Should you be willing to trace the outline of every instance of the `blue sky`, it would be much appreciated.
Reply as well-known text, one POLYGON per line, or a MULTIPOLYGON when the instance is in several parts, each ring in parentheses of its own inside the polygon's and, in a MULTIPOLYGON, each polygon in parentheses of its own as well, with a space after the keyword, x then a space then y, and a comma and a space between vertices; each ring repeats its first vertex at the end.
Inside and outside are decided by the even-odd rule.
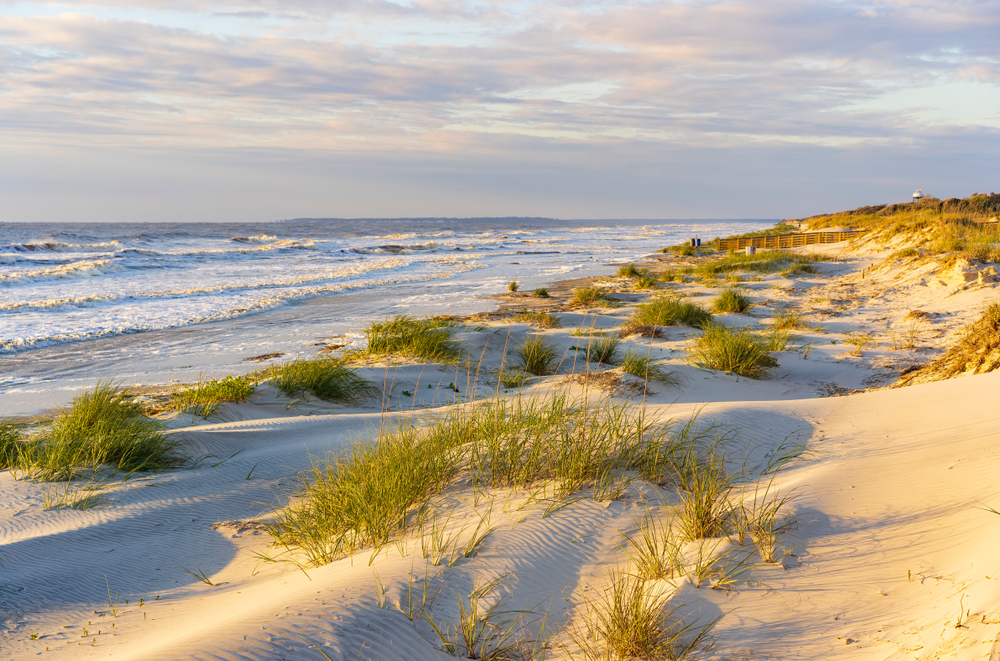
POLYGON ((0 220, 262 220, 307 216, 451 216, 538 215, 568 218, 794 217, 874 203, 906 200, 916 187, 941 198, 998 190, 1000 126, 1000 2, 788 2, 440 1, 336 0, 0 2, 0 220))

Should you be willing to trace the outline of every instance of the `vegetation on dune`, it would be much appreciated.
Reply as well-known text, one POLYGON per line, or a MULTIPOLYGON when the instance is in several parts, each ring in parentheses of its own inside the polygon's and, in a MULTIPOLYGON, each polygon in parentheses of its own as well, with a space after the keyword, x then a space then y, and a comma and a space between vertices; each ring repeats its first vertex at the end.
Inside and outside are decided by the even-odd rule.
POLYGON ((623 265, 618 268, 617 273, 618 277, 638 278, 648 273, 648 269, 642 268, 632 264, 626 264, 628 265, 623 265))
POLYGON ((632 334, 641 334, 647 336, 656 336, 655 329, 660 327, 684 325, 700 328, 711 321, 713 315, 697 304, 685 300, 676 296, 663 296, 638 305, 637 309, 620 330, 620 334, 624 337, 632 334))
POLYGON ((718 314, 733 313, 745 314, 755 306, 753 299, 738 288, 733 287, 725 290, 714 300, 712 306, 713 312, 718 314))
POLYGON ((963 330, 959 341, 937 360, 901 376, 893 387, 898 387, 948 379, 966 375, 988 373, 1000 368, 1000 302, 993 302, 988 305, 981 317, 963 330))
POLYGON ((377 395, 379 391, 377 386, 357 375, 356 371, 348 366, 341 360, 326 356, 296 360, 272 366, 262 372, 262 376, 269 378, 272 385, 285 395, 292 397, 308 394, 324 400, 347 404, 354 404, 377 395))
POLYGON ((553 365, 558 357, 558 353, 555 346, 545 341, 543 337, 536 336, 528 338, 519 346, 515 350, 516 361, 521 370, 536 376, 543 376, 551 373, 553 365))
POLYGON ((624 372, 648 381, 657 381, 669 385, 679 385, 679 380, 673 373, 651 360, 649 356, 630 349, 622 356, 618 367, 624 372))
POLYGON ((552 314, 538 311, 524 311, 515 315, 515 320, 526 323, 532 324, 539 328, 544 329, 561 328, 560 320, 552 314))
POLYGON ((616 335, 596 335, 591 337, 586 350, 587 361, 594 363, 602 363, 612 365, 617 364, 618 351, 620 340, 616 335))
POLYGON ((510 281, 507 287, 509 292, 516 292, 519 290, 520 286, 518 282, 516 281, 510 281))
POLYGON ((740 253, 734 253, 713 261, 698 265, 694 270, 696 275, 704 277, 718 276, 739 271, 746 271, 758 273, 772 273, 779 272, 792 273, 800 271, 816 272, 812 263, 830 261, 835 258, 817 253, 807 254, 795 253, 779 250, 763 250, 751 255, 740 253))
POLYGON ((143 407, 135 395, 111 382, 101 381, 94 388, 75 397, 70 406, 30 435, 21 435, 9 423, 0 428, 0 440, 5 454, 4 463, 30 479, 68 481, 81 474, 94 473, 105 468, 118 472, 139 472, 173 468, 184 460, 176 451, 179 443, 169 439, 160 422, 143 416, 143 407))
POLYGON ((228 402, 243 402, 256 390, 256 381, 249 378, 230 375, 223 378, 206 381, 200 381, 193 386, 183 388, 171 394, 170 408, 181 411, 207 417, 215 413, 220 404, 228 402))
POLYGON ((705 327, 703 335, 693 341, 688 348, 689 359, 695 364, 710 369, 733 373, 753 378, 760 378, 766 374, 767 370, 778 366, 778 362, 770 353, 772 346, 777 346, 774 341, 744 328, 733 328, 719 324, 710 324, 705 327))
POLYGON ((461 354, 458 343, 452 339, 452 328, 454 324, 446 321, 428 318, 417 319, 405 314, 387 318, 381 322, 374 322, 364 329, 367 339, 366 355, 401 355, 433 361, 450 362, 458 359, 461 354))
POLYGON ((547 288, 541 287, 534 289, 533 296, 537 298, 551 298, 547 288))
POLYGON ((903 250, 916 252, 899 252, 892 257, 915 256, 921 253, 926 256, 953 255, 979 261, 1000 262, 1000 223, 994 222, 1000 213, 1000 194, 974 194, 968 198, 941 200, 928 196, 918 202, 902 204, 866 206, 854 210, 804 219, 811 229, 838 226, 869 231, 864 240, 885 244, 891 242, 910 244, 903 250))
POLYGON ((601 289, 595 286, 587 286, 573 289, 573 294, 570 302, 580 305, 592 305, 605 300, 605 294, 601 289))

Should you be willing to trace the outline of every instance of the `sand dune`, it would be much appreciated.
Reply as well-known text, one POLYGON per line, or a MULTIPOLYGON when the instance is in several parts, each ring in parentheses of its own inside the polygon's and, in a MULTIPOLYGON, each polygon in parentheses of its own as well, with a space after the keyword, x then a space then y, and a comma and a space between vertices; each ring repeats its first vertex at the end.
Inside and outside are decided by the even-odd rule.
MULTIPOLYGON (((453 383, 464 399, 471 394, 452 369, 411 363, 365 367, 365 377, 392 386, 385 416, 375 407, 349 409, 312 401, 293 405, 265 387, 248 404, 223 406, 220 422, 175 418, 189 456, 213 455, 195 467, 137 477, 107 488, 104 507, 42 511, 43 494, 54 486, 0 477, 0 612, 4 616, 3 658, 224 659, 450 659, 427 620, 406 614, 427 585, 426 614, 443 626, 457 621, 459 598, 493 578, 504 577, 490 598, 508 612, 532 611, 521 622, 533 633, 545 625, 548 658, 567 658, 574 648, 570 632, 583 626, 586 600, 605 588, 610 568, 628 566, 621 532, 634 531, 644 500, 671 497, 649 484, 635 482, 619 500, 601 501, 586 497, 555 505, 524 492, 450 489, 436 505, 460 548, 487 516, 493 531, 476 555, 434 565, 426 537, 416 533, 374 554, 369 550, 318 568, 260 561, 277 553, 267 533, 232 522, 265 520, 296 473, 327 451, 336 451, 386 422, 449 405, 453 383), (211 586, 187 572, 204 573, 211 586)), ((887 285, 859 272, 873 260, 864 256, 830 264, 813 281, 764 281, 754 292, 771 302, 790 298, 819 311, 832 299, 852 300, 822 331, 802 331, 814 345, 808 354, 783 352, 771 378, 758 381, 695 368, 684 363, 682 348, 695 331, 670 328, 662 341, 632 337, 624 343, 663 358, 682 379, 680 388, 654 384, 644 403, 655 416, 731 427, 730 450, 757 471, 783 442, 802 443, 808 452, 778 475, 778 491, 794 494, 795 525, 784 539, 779 563, 757 565, 726 590, 679 580, 664 586, 689 618, 706 623, 716 619, 714 647, 695 658, 791 659, 987 659, 1000 630, 1000 517, 983 508, 1000 506, 999 411, 993 402, 1000 374, 991 373, 897 389, 874 389, 844 397, 819 397, 830 383, 845 392, 890 382, 885 364, 904 357, 883 347, 847 357, 843 343, 830 344, 833 327, 881 317, 899 319, 910 309, 937 304, 927 284, 887 285), (870 287, 863 299, 833 291, 870 287), (771 284, 802 290, 791 294, 771 284)), ((964 306, 927 335, 924 359, 940 352, 993 292, 989 285, 951 293, 964 306)), ((483 373, 498 366, 503 348, 531 331, 524 323, 459 334, 471 354, 484 356, 483 373)), ((531 381, 527 392, 544 393, 556 386, 594 397, 556 375, 531 381)), ((568 354, 577 341, 565 328, 542 332, 568 354)), ((630 311, 602 310, 596 324, 611 327, 630 311)), ((483 379, 476 396, 499 392, 483 379)), ((563 325, 580 324, 584 317, 566 313, 563 325)), ((765 319, 774 311, 764 305, 756 319, 765 319)))

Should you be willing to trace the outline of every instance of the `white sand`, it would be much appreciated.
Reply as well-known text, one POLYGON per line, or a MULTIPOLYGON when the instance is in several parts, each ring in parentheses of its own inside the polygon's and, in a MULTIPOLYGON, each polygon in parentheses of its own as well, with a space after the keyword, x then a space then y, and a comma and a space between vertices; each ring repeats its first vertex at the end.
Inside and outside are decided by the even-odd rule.
MULTIPOLYGON (((705 622, 719 616, 711 658, 790 659, 986 659, 1000 630, 1000 517, 981 506, 1000 507, 1000 411, 994 401, 1000 373, 840 397, 819 396, 890 383, 901 366, 937 356, 994 293, 994 285, 915 274, 904 266, 859 276, 876 259, 865 254, 843 263, 820 264, 821 277, 783 279, 773 275, 749 286, 770 303, 753 311, 756 321, 770 317, 779 301, 794 302, 825 330, 802 332, 810 353, 778 353, 781 367, 760 382, 697 369, 683 362, 683 345, 696 331, 669 328, 666 339, 652 341, 652 355, 668 358, 684 380, 680 389, 655 385, 646 405, 662 416, 683 419, 700 409, 700 420, 737 428, 734 449, 754 448, 753 465, 788 438, 810 449, 778 478, 781 491, 796 489, 797 527, 785 538, 781 564, 758 566, 731 591, 680 584, 677 600, 705 622), (935 313, 913 351, 888 349, 884 336, 913 308, 935 313), (840 333, 861 328, 878 336, 884 344, 852 357, 840 333)), ((229 659, 323 659, 312 643, 333 659, 448 659, 428 623, 407 619, 404 587, 413 574, 417 593, 426 574, 433 578, 431 615, 437 622, 455 622, 458 595, 505 572, 503 609, 547 612, 550 628, 580 624, 582 600, 604 586, 609 568, 626 564, 619 531, 634 530, 640 501, 653 487, 634 484, 622 501, 600 502, 585 498, 543 517, 548 503, 523 506, 528 494, 493 493, 490 536, 477 556, 430 569, 415 538, 388 548, 372 561, 369 552, 304 572, 289 564, 262 563, 256 554, 275 554, 267 534, 212 524, 264 515, 313 455, 340 448, 381 423, 377 408, 350 409, 321 403, 293 404, 264 387, 248 404, 221 408, 222 424, 197 420, 181 432, 187 454, 218 456, 192 470, 177 470, 136 478, 105 490, 110 503, 90 510, 42 511, 44 484, 17 481, 0 472, 0 612, 4 619, 0 658, 229 659), (108 613, 108 587, 123 600, 117 618, 108 613), (217 585, 207 586, 182 570, 199 568, 217 585), (385 589, 385 609, 379 606, 376 572, 385 589)), ((467 397, 467 376, 426 364, 364 369, 366 377, 392 384, 391 409, 438 406, 455 396, 451 382, 467 397)), ((450 524, 464 542, 491 503, 454 490, 441 505, 453 506, 450 524)), ((495 366, 508 339, 506 328, 460 334, 472 355, 485 355, 483 374, 495 366)), ((586 342, 566 332, 584 317, 566 314, 563 329, 543 332, 564 349, 586 342)), ((598 326, 609 326, 630 312, 619 308, 597 318, 598 326)), ((534 380, 531 389, 544 390, 563 377, 534 380)), ((647 350, 651 341, 636 337, 622 344, 647 350)), ((530 329, 514 324, 511 346, 530 329)), ((554 644, 547 658, 564 658, 567 652, 554 644)), ((748 318, 729 314, 724 322, 747 324, 748 318)))

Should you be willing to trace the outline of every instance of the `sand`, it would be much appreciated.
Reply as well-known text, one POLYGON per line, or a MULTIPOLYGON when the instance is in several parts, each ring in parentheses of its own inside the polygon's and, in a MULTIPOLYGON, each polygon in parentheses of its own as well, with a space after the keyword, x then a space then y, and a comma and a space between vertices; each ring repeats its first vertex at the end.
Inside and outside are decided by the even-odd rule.
MULTIPOLYGON (((627 565, 620 532, 632 530, 652 487, 635 482, 617 501, 582 498, 547 513, 548 502, 529 503, 526 493, 448 491, 440 507, 450 513, 449 528, 463 544, 486 514, 494 530, 476 556, 433 566, 417 538, 310 569, 260 560, 277 552, 266 532, 240 522, 264 520, 311 457, 338 450, 387 420, 451 405, 456 398, 493 395, 498 386, 488 377, 508 347, 535 330, 525 324, 496 321, 457 334, 472 355, 484 357, 479 381, 453 368, 402 361, 362 367, 364 377, 388 385, 387 414, 377 402, 358 408, 290 400, 263 386, 245 405, 224 405, 212 420, 180 415, 169 420, 190 456, 213 456, 196 467, 141 476, 105 488, 106 504, 87 510, 43 510, 43 494, 53 486, 0 477, 0 658, 225 659, 451 659, 425 619, 409 620, 407 592, 431 594, 427 612, 440 624, 458 620, 457 597, 494 578, 505 577, 491 598, 504 595, 502 610, 544 613, 553 636, 545 659, 570 658, 566 632, 582 625, 585 599, 606 587, 609 568, 627 565), (214 586, 198 580, 189 572, 202 573, 214 586)), ((871 269, 887 255, 866 247, 819 266, 820 273, 746 283, 761 304, 748 315, 724 315, 725 324, 766 323, 782 303, 796 306, 818 328, 798 330, 807 351, 778 353, 779 367, 766 379, 756 380, 700 369, 685 362, 684 346, 698 331, 670 327, 662 339, 628 338, 622 344, 666 360, 681 379, 681 386, 652 385, 645 404, 655 415, 683 420, 697 412, 700 423, 732 427, 732 447, 758 466, 784 442, 803 443, 808 452, 778 475, 777 489, 793 494, 794 525, 784 538, 779 563, 757 565, 727 590, 681 581, 670 588, 686 614, 705 623, 717 618, 713 648, 692 657, 720 659, 988 659, 1000 630, 1000 517, 984 508, 1000 506, 997 391, 1000 372, 893 389, 889 387, 906 367, 940 356, 996 293, 994 283, 889 264, 871 269), (889 333, 906 325, 911 309, 928 312, 914 348, 892 350, 889 333), (843 333, 865 332, 880 342, 855 355, 843 333)), ((563 384, 580 339, 568 333, 579 324, 613 327, 629 315, 629 306, 559 312, 564 328, 540 331, 570 357, 555 376, 532 379, 527 391, 543 393, 558 385, 582 396, 582 386, 563 384)), ((707 302, 718 291, 685 284, 692 299, 707 302)), ((834 243, 822 249, 843 252, 847 245, 834 243)), ((538 617, 524 619, 537 631, 538 617)))

